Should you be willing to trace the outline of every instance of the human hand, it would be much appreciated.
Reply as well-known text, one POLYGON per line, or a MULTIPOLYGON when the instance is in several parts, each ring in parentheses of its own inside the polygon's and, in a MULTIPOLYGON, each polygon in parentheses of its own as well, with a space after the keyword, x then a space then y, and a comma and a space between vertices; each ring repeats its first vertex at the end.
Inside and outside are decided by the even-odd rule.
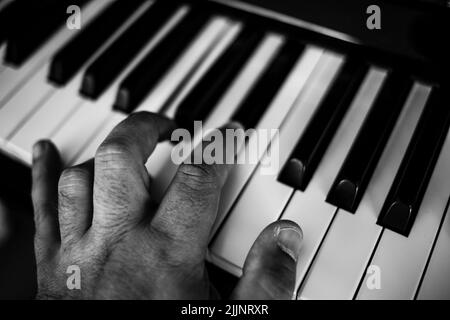
MULTIPOLYGON (((182 164, 159 207, 155 209, 149 192, 151 181, 146 169, 145 164, 159 141, 167 139, 174 127, 171 121, 158 115, 147 113, 136 113, 118 125, 100 146, 94 159, 78 166, 62 170, 58 152, 51 142, 43 141, 36 144, 33 154, 33 199, 36 229, 35 241, 38 281, 38 299, 203 299, 218 298, 209 280, 205 265, 208 243, 217 212, 221 191, 232 165, 198 165, 182 164), (66 284, 67 278, 66 269, 73 265, 79 266, 81 273, 81 290, 69 290, 66 284)), ((267 227, 257 239, 248 256, 243 269, 243 274, 230 299, 291 299, 294 291, 296 266, 302 237, 301 229, 291 221, 278 221, 267 227)))

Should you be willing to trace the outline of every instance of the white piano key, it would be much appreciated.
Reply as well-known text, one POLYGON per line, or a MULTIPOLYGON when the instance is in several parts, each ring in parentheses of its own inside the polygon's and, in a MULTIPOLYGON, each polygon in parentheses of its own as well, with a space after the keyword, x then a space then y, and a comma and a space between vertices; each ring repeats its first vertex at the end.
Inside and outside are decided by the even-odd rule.
MULTIPOLYGON (((311 46, 307 46, 304 52, 291 72, 286 79, 282 87, 256 127, 256 129, 266 129, 270 130, 279 128, 288 112, 304 88, 308 81, 323 53, 323 49, 311 46)), ((224 218, 227 214, 257 166, 256 162, 251 164, 245 162, 245 152, 241 152, 238 156, 238 163, 245 163, 234 167, 229 176, 223 190, 219 206, 215 225, 213 229, 214 234, 224 218)), ((264 145, 260 145, 255 156, 259 160, 263 156, 270 140, 264 145)), ((251 136, 247 145, 251 145, 257 141, 255 136, 251 136)))
MULTIPOLYGON (((204 29, 199 34, 187 50, 164 77, 155 89, 136 111, 144 111, 158 112, 164 105, 169 98, 174 94, 177 89, 185 80, 189 74, 213 47, 217 43, 216 41, 222 37, 231 26, 229 20, 224 18, 213 18, 204 29)), ((89 143, 84 151, 77 158, 75 163, 83 162, 95 155, 95 151, 109 132, 108 130, 100 130, 93 140, 89 143)), ((106 127, 112 128, 118 123, 117 118, 119 117, 115 116, 107 121, 106 127)))
POLYGON ((84 101, 79 95, 78 91, 81 86, 83 76, 86 68, 93 61, 138 18, 151 6, 152 2, 146 2, 133 13, 130 17, 100 48, 84 65, 76 76, 64 87, 58 89, 41 108, 38 109, 9 140, 4 148, 26 163, 31 164, 31 153, 33 144, 40 139, 47 139, 51 137, 77 109, 84 101))
POLYGON ((88 145, 83 151, 77 158, 73 164, 79 164, 84 162, 94 157, 97 150, 100 145, 116 125, 118 124, 127 117, 120 113, 113 113, 107 121, 105 125, 101 127, 101 128, 90 140, 88 145))
MULTIPOLYGON (((14 154, 20 159, 26 163, 31 165, 32 159, 32 146, 39 140, 44 139, 48 139, 61 128, 64 124, 76 111, 84 101, 76 95, 79 88, 79 82, 69 84, 68 88, 56 92, 49 99, 6 143, 5 150, 14 154)), ((78 78, 81 80, 81 74, 78 78)))
POLYGON ((450 133, 443 148, 428 187, 412 229, 408 237, 399 234, 387 229, 384 230, 374 256, 369 264, 379 267, 380 272, 381 288, 370 290, 366 285, 367 275, 356 298, 361 299, 380 299, 413 300, 416 292, 441 222, 449 198, 450 188, 450 133))
MULTIPOLYGON (((77 33, 72 30, 69 30, 65 25, 52 37, 25 63, 18 70, 8 67, 0 74, 0 108, 21 87, 28 82, 29 78, 36 72, 46 63, 48 63, 51 56, 70 39, 77 33)), ((82 8, 84 23, 88 23, 104 9, 104 8, 114 0, 97 0, 88 2, 86 6, 82 8)))
POLYGON ((297 270, 297 286, 302 281, 326 232, 329 225, 333 218, 337 208, 325 202, 326 196, 359 130, 386 76, 386 72, 382 70, 371 68, 354 99, 353 100, 349 109, 327 150, 314 176, 305 192, 296 191, 281 218, 291 220, 297 223, 302 227, 304 234, 301 257, 298 263, 297 270))
POLYGON ((372 253, 382 228, 376 224, 377 218, 415 129, 429 94, 429 88, 422 85, 415 85, 408 98, 393 132, 379 162, 366 192, 355 214, 350 213, 340 209, 337 213, 330 227, 301 289, 301 297, 309 299, 352 299, 355 294, 362 275, 372 253))
POLYGON ((2 147, 6 142, 12 133, 25 122, 31 114, 40 108, 56 89, 46 82, 47 70, 47 65, 44 65, 4 106, 0 110, 0 139, 2 147))
MULTIPOLYGON (((292 188, 277 181, 278 173, 267 174, 259 165, 224 224, 213 244, 210 251, 213 257, 217 256, 235 266, 242 267, 248 252, 259 234, 266 226, 278 219, 293 192, 292 188)), ((343 62, 343 57, 324 52, 301 94, 299 95, 280 130, 280 135, 275 137, 272 143, 280 143, 279 154, 275 155, 279 160, 280 165, 284 164, 292 150, 336 75, 343 62)), ((262 163, 269 163, 270 155, 265 154, 262 163)))
POLYGON ((65 165, 72 165, 82 149, 88 145, 95 134, 98 133, 107 122, 112 113, 111 108, 113 101, 114 95, 107 93, 98 103, 86 102, 77 108, 74 114, 69 119, 51 138, 61 153, 62 159, 65 165))
MULTIPOLYGON (((112 107, 115 100, 117 91, 120 84, 123 79, 142 59, 151 50, 178 24, 187 13, 189 9, 187 6, 181 6, 155 36, 133 60, 110 87, 97 101, 87 101, 77 108, 74 114, 55 132, 51 135, 51 139, 60 149, 65 164, 71 165, 81 156, 88 158, 94 156, 87 153, 83 154, 83 148, 88 148, 90 141, 97 133, 101 132, 103 126, 107 126, 110 119, 114 119, 113 114, 112 107)), ((155 112, 159 111, 156 109, 151 109, 155 112)), ((93 150, 92 146, 89 150, 93 150)))
MULTIPOLYGON (((434 300, 438 299, 443 300, 450 300, 450 207, 448 209, 435 246, 431 256, 419 291, 417 297, 420 300, 434 300)), ((450 163, 450 157, 447 157, 447 163, 450 163)))

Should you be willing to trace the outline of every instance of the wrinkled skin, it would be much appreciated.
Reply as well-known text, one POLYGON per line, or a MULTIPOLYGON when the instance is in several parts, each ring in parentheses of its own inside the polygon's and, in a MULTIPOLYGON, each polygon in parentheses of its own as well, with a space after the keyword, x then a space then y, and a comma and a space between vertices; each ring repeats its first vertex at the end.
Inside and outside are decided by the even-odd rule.
MULTIPOLYGON (((116 127, 100 146, 94 159, 80 165, 62 171, 58 152, 51 142, 42 141, 35 145, 33 152, 33 199, 36 226, 35 247, 37 266, 39 299, 209 299, 218 297, 208 278, 205 266, 205 260, 210 233, 216 217, 221 191, 232 165, 181 165, 164 198, 157 209, 153 203, 150 192, 150 179, 144 165, 159 141, 168 138, 174 126, 170 120, 150 113, 138 113, 131 116, 116 127), (79 266, 81 273, 81 290, 69 290, 66 283, 68 278, 67 268, 72 265, 79 266)), ((267 227, 261 234, 250 251, 243 269, 243 274, 230 299, 291 299, 294 291, 296 263, 299 253, 302 236, 300 228, 291 221, 278 221, 267 227)))

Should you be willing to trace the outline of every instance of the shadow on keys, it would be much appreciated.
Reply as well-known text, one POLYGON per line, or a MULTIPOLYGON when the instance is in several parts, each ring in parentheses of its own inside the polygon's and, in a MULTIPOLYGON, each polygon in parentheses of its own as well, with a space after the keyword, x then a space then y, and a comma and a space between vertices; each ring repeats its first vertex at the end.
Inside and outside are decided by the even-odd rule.
POLYGON ((0 197, 0 300, 9 299, 33 299, 36 293, 36 273, 33 243, 34 225, 31 212, 17 206, 7 205, 0 197))

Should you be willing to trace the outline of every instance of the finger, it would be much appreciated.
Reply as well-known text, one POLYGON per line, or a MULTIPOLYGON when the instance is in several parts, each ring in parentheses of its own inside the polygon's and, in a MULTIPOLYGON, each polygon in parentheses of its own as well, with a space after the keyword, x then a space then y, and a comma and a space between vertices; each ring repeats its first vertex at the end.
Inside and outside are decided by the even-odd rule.
MULTIPOLYGON (((241 130, 243 136, 243 129, 237 124, 231 124, 221 130, 214 131, 212 135, 225 137, 222 143, 215 145, 222 150, 222 161, 211 162, 206 160, 198 164, 181 164, 151 224, 150 228, 163 236, 167 243, 169 254, 182 261, 191 260, 194 264, 203 261, 212 227, 216 217, 222 188, 232 167, 229 161, 225 163, 224 159, 234 159, 239 147, 226 142, 226 131, 241 130)), ((220 141, 215 138, 209 143, 203 144, 202 148, 204 152, 212 146, 212 141, 220 141)))
POLYGON ((93 226, 110 232, 112 227, 122 227, 126 224, 135 223, 142 219, 142 215, 149 202, 149 196, 148 192, 150 181, 145 164, 159 141, 167 139, 174 127, 173 122, 162 116, 146 112, 140 112, 132 115, 115 127, 98 149, 95 157, 94 194, 94 211, 93 226))
POLYGON ((53 249, 59 244, 60 238, 58 219, 58 202, 57 198, 58 182, 61 170, 61 162, 59 153, 54 145, 48 141, 40 141, 33 147, 32 188, 32 198, 33 202, 36 233, 35 241, 37 250, 43 253, 47 250, 53 249))
POLYGON ((243 275, 240 280, 232 295, 232 299, 292 299, 294 296, 296 277, 296 267, 300 252, 303 235, 302 231, 299 226, 292 222, 288 221, 278 221, 268 226, 259 236, 253 245, 247 257, 243 270, 243 275))
POLYGON ((94 170, 94 160, 92 159, 82 164, 64 170, 59 181, 58 193, 59 207, 59 222, 61 233, 61 239, 63 247, 71 244, 81 239, 90 226, 92 218, 92 201, 94 170))

